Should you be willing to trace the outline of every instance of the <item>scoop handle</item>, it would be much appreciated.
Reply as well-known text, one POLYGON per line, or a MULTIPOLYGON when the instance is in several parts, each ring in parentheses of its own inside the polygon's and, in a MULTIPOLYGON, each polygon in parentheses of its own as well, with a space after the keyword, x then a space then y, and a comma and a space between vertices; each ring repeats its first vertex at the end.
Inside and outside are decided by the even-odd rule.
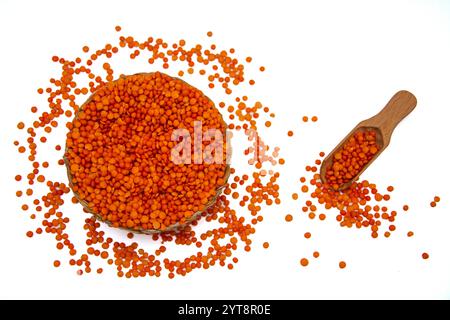
POLYGON ((417 104, 417 99, 413 94, 405 90, 403 90, 396 93, 390 100, 387 104, 379 113, 369 120, 372 125, 379 128, 383 135, 390 138, 393 131, 398 124, 400 122, 409 114, 413 111, 417 104))

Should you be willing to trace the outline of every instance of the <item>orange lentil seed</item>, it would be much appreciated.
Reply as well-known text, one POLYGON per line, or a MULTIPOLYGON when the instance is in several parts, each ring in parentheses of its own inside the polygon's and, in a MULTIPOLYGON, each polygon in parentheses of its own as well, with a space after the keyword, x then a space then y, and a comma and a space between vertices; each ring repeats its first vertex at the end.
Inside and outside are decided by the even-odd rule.
POLYGON ((310 261, 306 258, 302 258, 300 261, 300 265, 304 267, 308 266, 309 262, 310 261))

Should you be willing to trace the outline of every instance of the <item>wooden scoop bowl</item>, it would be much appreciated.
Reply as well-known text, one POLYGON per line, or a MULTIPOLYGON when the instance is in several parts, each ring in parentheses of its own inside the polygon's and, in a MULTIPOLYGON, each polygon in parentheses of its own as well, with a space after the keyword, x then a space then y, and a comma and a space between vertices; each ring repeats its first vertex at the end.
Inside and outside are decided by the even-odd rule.
POLYGON ((320 170, 320 177, 323 183, 327 183, 326 178, 326 170, 332 165, 335 152, 336 152, 342 148, 345 142, 358 131, 363 130, 374 130, 376 133, 376 142, 379 149, 377 153, 373 157, 359 172, 359 173, 346 183, 341 185, 337 190, 341 191, 349 187, 371 164, 384 150, 389 145, 392 134, 399 122, 404 119, 407 115, 413 111, 417 103, 416 97, 408 91, 403 90, 396 93, 379 113, 374 116, 359 123, 327 156, 322 163, 320 170))

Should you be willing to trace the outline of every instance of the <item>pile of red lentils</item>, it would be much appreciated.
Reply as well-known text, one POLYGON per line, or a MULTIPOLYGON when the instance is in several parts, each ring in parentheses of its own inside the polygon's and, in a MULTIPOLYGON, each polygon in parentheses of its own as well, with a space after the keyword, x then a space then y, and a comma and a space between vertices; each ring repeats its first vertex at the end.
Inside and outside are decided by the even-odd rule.
MULTIPOLYGON (((183 276, 195 270, 219 266, 233 269, 238 260, 237 253, 251 251, 256 226, 263 221, 262 207, 281 204, 276 166, 286 163, 279 155, 280 150, 264 143, 260 126, 271 127, 275 113, 258 101, 248 96, 234 95, 234 88, 254 86, 256 81, 248 76, 247 67, 253 63, 251 56, 240 60, 234 48, 220 50, 215 43, 190 45, 183 39, 170 43, 161 38, 150 37, 140 40, 122 34, 121 27, 117 26, 118 40, 95 50, 83 45, 80 57, 68 58, 53 56, 52 61, 60 67, 60 76, 50 79, 48 87, 37 89, 38 93, 46 98, 45 106, 32 106, 31 111, 36 117, 32 123, 19 122, 17 128, 27 132, 26 140, 13 142, 20 154, 30 161, 29 169, 14 177, 20 186, 15 195, 23 200, 22 209, 36 223, 36 227, 25 234, 30 238, 47 235, 55 239, 57 250, 66 251, 70 257, 67 261, 54 260, 54 267, 72 266, 78 275, 113 269, 119 277, 183 276), (201 120, 206 126, 246 137, 249 144, 243 154, 248 157, 249 168, 231 168, 229 180, 225 174, 226 164, 176 165, 169 161, 170 151, 174 144, 170 137, 172 130, 182 127, 192 132, 194 120, 201 120), (112 238, 98 217, 116 227, 136 231, 152 229, 161 232, 148 236, 152 242, 140 243, 133 241, 134 233, 128 233, 129 243, 112 238), (115 74, 114 58, 119 54, 126 54, 129 60, 145 59, 148 64, 147 74, 127 75, 115 74), (45 149, 57 126, 66 126, 66 140, 53 146, 59 154, 59 159, 45 159, 45 149), (181 80, 186 75, 199 77, 209 91, 224 98, 215 106, 205 94, 181 80), (81 218, 85 214, 84 233, 85 243, 74 243, 68 228, 71 221, 81 218), (194 247, 197 252, 180 259, 171 258, 168 244, 194 247), (71 181, 57 181, 46 176, 48 169, 54 166, 68 170, 71 181), (70 211, 64 206, 68 200, 76 203, 80 201, 96 215, 70 211), (187 221, 200 211, 201 215, 185 227, 174 231, 166 231, 167 226, 187 221), (223 185, 223 192, 212 207, 203 207, 223 185), (202 232, 194 230, 199 223, 208 229, 202 232)), ((375 239, 381 234, 387 238, 396 230, 395 223, 398 212, 387 207, 393 187, 389 185, 384 192, 375 184, 365 180, 353 182, 346 190, 337 190, 340 185, 353 179, 378 151, 373 131, 364 133, 358 132, 334 155, 332 164, 326 173, 327 183, 321 181, 318 171, 326 153, 321 152, 313 165, 305 166, 309 177, 300 177, 301 189, 307 199, 300 210, 310 219, 326 220, 326 210, 336 210, 336 221, 343 227, 367 228, 375 239)), ((303 116, 302 122, 318 122, 317 116, 303 116)), ((309 258, 300 258, 300 266, 309 266, 309 258)), ((429 205, 434 208, 440 200, 437 195, 429 205)), ((339 261, 339 268, 346 269, 346 261, 339 261)), ((294 216, 287 214, 284 219, 290 223, 294 216)), ((292 193, 292 200, 299 200, 299 193, 292 193)), ((316 250, 311 256, 316 259, 321 255, 316 250)), ((265 66, 257 66, 259 72, 265 72, 265 66)), ((310 239, 312 233, 306 232, 303 237, 310 239)), ((263 248, 269 249, 269 242, 263 242, 263 248)), ((428 260, 429 254, 424 252, 421 257, 428 260)), ((401 210, 408 211, 409 207, 406 203, 401 210)), ((294 131, 288 131, 288 137, 294 136, 294 131)), ((407 236, 412 237, 415 233, 408 231, 407 236)))
MULTIPOLYGON (((110 222, 111 226, 128 228, 134 231, 145 230, 165 231, 168 227, 177 223, 184 224, 207 205, 225 183, 227 177, 226 152, 221 152, 217 162, 208 161, 200 154, 197 163, 186 157, 187 164, 174 162, 171 152, 179 141, 172 141, 173 132, 181 128, 192 137, 196 134, 194 126, 197 121, 202 124, 202 131, 215 128, 222 138, 218 143, 223 143, 222 151, 226 149, 225 130, 226 125, 212 102, 199 90, 178 79, 158 72, 150 74, 142 74, 124 77, 100 88, 77 114, 77 118, 69 124, 70 130, 67 137, 66 163, 70 169, 71 185, 81 203, 85 203, 88 210, 98 214, 101 220, 110 222)), ((207 149, 209 142, 197 137, 202 144, 202 149, 207 149)), ((192 143, 188 145, 190 153, 192 143)))
POLYGON ((349 182, 359 175, 362 170, 373 158, 377 154, 379 150, 376 140, 376 131, 369 129, 367 130, 359 130, 352 135, 344 144, 341 149, 334 153, 332 165, 326 170, 325 175, 326 181, 335 191, 343 185, 349 182))
MULTIPOLYGON (((308 199, 301 208, 302 213, 313 219, 326 220, 326 210, 334 210, 338 213, 336 219, 340 226, 349 228, 353 227, 369 229, 372 238, 378 238, 381 233, 387 239, 396 230, 395 221, 399 211, 388 208, 387 202, 391 199, 391 194, 394 190, 394 186, 388 186, 384 192, 378 188, 376 184, 363 180, 352 182, 349 187, 340 190, 342 186, 357 177, 366 164, 379 152, 379 147, 376 142, 376 132, 370 129, 356 132, 332 155, 332 162, 325 171, 325 180, 323 182, 319 173, 325 153, 319 152, 319 158, 315 160, 314 165, 308 165, 305 169, 310 176, 300 178, 301 190, 308 199), (381 230, 386 223, 388 228, 381 230)), ((429 206, 434 207, 440 201, 440 197, 435 196, 429 206)), ((306 258, 302 258, 299 263, 303 266, 307 266, 310 261, 306 258)), ((347 266, 346 261, 340 261, 339 266, 342 270, 347 266)), ((409 211, 409 207, 406 203, 402 208, 403 212, 409 211)), ((425 252, 421 254, 424 259, 429 259, 429 254, 425 252)), ((413 231, 408 231, 406 235, 410 238, 414 235, 413 231)), ((286 215, 286 221, 292 221, 292 215, 286 215)), ((298 200, 298 193, 292 195, 294 200, 298 200)), ((313 257, 318 258, 320 253, 314 252, 313 257)), ((309 238, 311 234, 305 232, 305 238, 309 238)))
MULTIPOLYGON (((47 235, 55 239, 57 250, 66 251, 71 257, 67 260, 54 260, 54 267, 72 266, 79 275, 92 272, 101 273, 112 267, 119 277, 133 277, 186 275, 195 269, 207 269, 214 266, 233 268, 238 261, 237 250, 247 252, 251 250, 256 225, 263 221, 262 206, 280 204, 278 179, 279 175, 273 168, 285 161, 278 160, 278 149, 271 155, 258 156, 259 152, 266 154, 271 148, 263 142, 258 126, 261 121, 267 125, 267 116, 275 117, 268 107, 248 96, 233 95, 234 87, 255 85, 255 81, 247 76, 246 67, 252 63, 252 57, 239 59, 234 48, 220 50, 210 39, 208 47, 201 44, 189 45, 184 39, 170 43, 161 38, 148 37, 145 41, 122 35, 121 27, 117 26, 118 38, 117 43, 108 43, 96 50, 84 45, 78 57, 68 59, 53 55, 52 60, 60 69, 60 76, 50 79, 48 87, 37 89, 38 94, 43 95, 47 102, 44 106, 32 106, 31 111, 36 117, 32 123, 18 123, 18 129, 27 131, 27 138, 23 141, 13 141, 20 155, 29 159, 29 170, 15 176, 20 187, 15 196, 24 198, 22 208, 36 223, 36 227, 25 234, 30 238, 47 235), (192 130, 194 120, 201 120, 206 129, 213 128, 247 136, 250 146, 244 152, 250 158, 248 169, 232 169, 227 183, 224 171, 226 164, 173 164, 168 158, 174 143, 169 137, 174 128, 192 130), (93 212, 116 227, 123 227, 133 230, 153 229, 160 232, 147 237, 152 241, 143 243, 133 242, 134 234, 128 233, 129 243, 118 241, 108 234, 109 229, 93 215, 81 212, 69 212, 64 204, 70 199, 75 203, 81 201, 93 212), (129 60, 144 59, 148 62, 148 75, 115 75, 114 59, 119 53, 128 55, 129 60), (54 146, 59 155, 59 159, 46 159, 47 140, 59 125, 67 129, 66 146, 62 147, 64 140, 54 146), (204 81, 206 89, 224 98, 216 106, 202 92, 181 80, 186 74, 195 75, 204 81), (84 218, 85 243, 74 243, 68 227, 71 221, 84 218), (197 252, 180 259, 171 259, 167 243, 193 247, 197 252), (65 171, 66 164, 72 181, 56 181, 46 176, 48 168, 56 166, 65 171), (176 223, 183 223, 199 211, 203 212, 190 224, 175 231, 165 231, 166 227, 176 223), (202 211, 205 204, 222 185, 224 189, 214 205, 202 211), (206 225, 206 232, 193 231, 198 223, 206 225), (88 79, 84 86, 83 79, 88 79)), ((257 72, 265 72, 265 67, 258 65, 257 72)))

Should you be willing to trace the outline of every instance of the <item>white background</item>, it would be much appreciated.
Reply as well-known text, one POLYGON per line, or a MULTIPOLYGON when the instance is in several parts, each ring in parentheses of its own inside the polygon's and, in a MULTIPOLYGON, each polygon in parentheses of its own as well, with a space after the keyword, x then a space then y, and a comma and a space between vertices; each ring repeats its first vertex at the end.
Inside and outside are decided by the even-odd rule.
MULTIPOLYGON (((2 114, 0 118, 1 148, 0 194, 2 204, 0 242, 0 298, 143 298, 147 299, 264 298, 450 298, 450 238, 448 137, 450 66, 450 1, 103 1, 23 1, 1 0, 0 5, 1 50, 0 55, 0 84, 2 114), (26 164, 15 151, 12 142, 18 135, 16 125, 19 120, 30 121, 29 106, 43 101, 36 93, 36 88, 45 85, 51 75, 57 75, 56 67, 49 61, 53 54, 75 58, 85 44, 95 47, 117 38, 113 27, 119 23, 126 33, 143 39, 153 35, 172 42, 184 37, 190 43, 211 41, 204 35, 211 29, 214 33, 213 41, 221 48, 235 47, 240 58, 254 57, 253 71, 258 85, 248 93, 276 111, 277 117, 273 127, 262 134, 282 147, 282 156, 288 161, 282 171, 282 206, 264 209, 265 221, 257 227, 252 253, 238 255, 240 262, 232 271, 216 268, 194 272, 183 278, 117 279, 112 269, 100 276, 93 274, 80 277, 69 267, 54 269, 51 264, 55 258, 66 259, 55 249, 55 241, 46 235, 29 240, 24 233, 35 225, 20 209, 21 202, 13 195, 18 188, 13 177, 26 164), (291 192, 299 190, 298 179, 320 151, 328 151, 358 122, 376 113, 400 89, 411 90, 418 99, 418 107, 396 130, 390 146, 364 174, 364 178, 377 183, 381 190, 392 183, 396 187, 390 207, 400 209, 405 202, 412 208, 407 214, 400 214, 396 224, 398 229, 390 239, 371 239, 368 230, 341 229, 330 212, 325 222, 311 221, 300 213, 301 202, 290 201, 291 192), (320 251, 321 257, 306 268, 299 267, 299 258, 310 257, 314 250, 320 251), (301 123, 302 115, 318 115, 318 123, 301 123), (436 209, 430 208, 429 203, 435 194, 443 198, 436 209), (283 221, 286 213, 294 214, 294 221, 288 224, 283 221), (268 71, 262 74, 255 71, 259 65, 265 65, 268 71), (431 253, 428 261, 423 261, 420 254, 425 251, 431 253), (339 271, 339 260, 346 260, 348 267, 339 271), (270 241, 270 250, 262 249, 262 241, 270 241), (302 234, 308 230, 313 238, 305 241, 302 234), (287 138, 286 131, 295 130, 295 138, 287 138), (416 234, 412 239, 405 236, 410 229, 416 234)), ((82 219, 79 206, 68 206, 74 234, 82 219)), ((118 71, 131 74, 149 65, 128 63, 118 71)), ((64 171, 60 168, 51 173, 65 180, 64 171)), ((184 256, 183 249, 170 247, 168 251, 184 256)), ((192 79, 193 83, 204 89, 205 83, 192 79)), ((57 141, 64 142, 63 129, 57 141)), ((56 158, 50 149, 45 156, 56 158)), ((122 233, 110 230, 119 238, 122 233)))

